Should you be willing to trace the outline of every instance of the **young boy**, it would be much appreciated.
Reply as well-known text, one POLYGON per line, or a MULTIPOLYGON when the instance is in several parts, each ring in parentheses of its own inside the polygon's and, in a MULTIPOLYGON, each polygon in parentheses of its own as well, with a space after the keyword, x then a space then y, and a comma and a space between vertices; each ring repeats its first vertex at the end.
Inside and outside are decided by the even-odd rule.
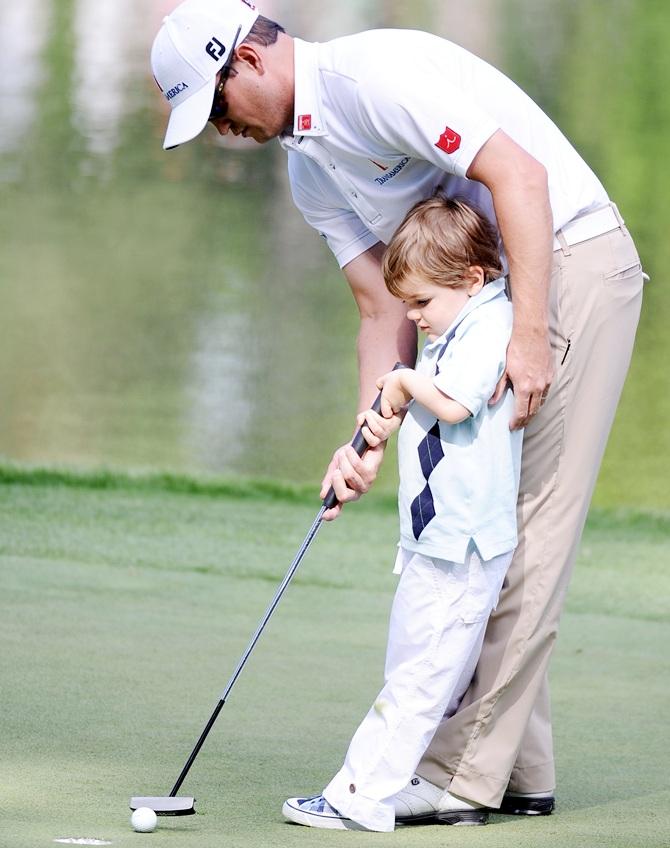
MULTIPOLYGON (((287 800, 282 813, 290 821, 315 827, 391 831, 402 816, 404 790, 443 716, 453 715, 473 675, 489 615, 495 607, 516 543, 516 513, 522 433, 508 429, 514 402, 509 388, 495 404, 489 403, 504 372, 507 346, 512 329, 512 307, 506 296, 496 232, 489 222, 467 204, 437 196, 414 206, 394 236, 384 256, 383 271, 388 290, 408 304, 408 317, 429 337, 416 368, 393 371, 378 379, 382 395, 381 417, 369 409, 357 418, 370 445, 377 445, 402 423, 398 439, 400 539, 395 571, 401 574, 391 613, 385 671, 385 685, 351 741, 344 764, 319 797, 287 800)), ((449 811, 443 799, 436 819, 448 823, 449 811)), ((470 822, 479 824, 482 813, 473 805, 470 822)), ((457 799, 459 819, 462 823, 463 799, 457 799)))

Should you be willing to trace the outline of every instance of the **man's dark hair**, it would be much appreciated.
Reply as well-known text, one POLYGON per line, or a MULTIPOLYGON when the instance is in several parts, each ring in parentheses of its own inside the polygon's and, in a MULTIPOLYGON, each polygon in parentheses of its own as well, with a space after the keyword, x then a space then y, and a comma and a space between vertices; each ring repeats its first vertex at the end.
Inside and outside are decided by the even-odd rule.
POLYGON ((285 32, 285 29, 277 23, 261 15, 259 15, 250 31, 243 41, 246 42, 256 43, 266 47, 270 46, 276 42, 280 32, 285 32))

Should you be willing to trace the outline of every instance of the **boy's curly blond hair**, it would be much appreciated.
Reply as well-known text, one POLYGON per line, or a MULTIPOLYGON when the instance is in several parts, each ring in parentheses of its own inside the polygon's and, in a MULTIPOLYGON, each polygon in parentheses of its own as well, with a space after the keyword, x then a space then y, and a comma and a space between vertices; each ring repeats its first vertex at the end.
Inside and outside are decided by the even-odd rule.
POLYGON ((471 265, 483 268, 485 283, 497 278, 503 274, 497 230, 481 213, 463 201, 438 195, 418 203, 411 209, 391 240, 384 254, 382 270, 387 289, 395 296, 402 298, 404 281, 416 275, 439 286, 458 286, 464 284, 463 275, 471 265))

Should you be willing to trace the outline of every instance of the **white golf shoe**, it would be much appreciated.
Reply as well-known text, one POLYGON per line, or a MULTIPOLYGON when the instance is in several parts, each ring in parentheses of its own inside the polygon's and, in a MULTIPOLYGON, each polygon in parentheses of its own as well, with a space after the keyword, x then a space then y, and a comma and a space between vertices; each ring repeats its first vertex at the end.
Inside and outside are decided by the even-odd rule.
POLYGON ((410 824, 435 823, 451 825, 483 825, 487 823, 490 809, 452 794, 422 778, 415 775, 405 788, 393 797, 397 824, 410 824))

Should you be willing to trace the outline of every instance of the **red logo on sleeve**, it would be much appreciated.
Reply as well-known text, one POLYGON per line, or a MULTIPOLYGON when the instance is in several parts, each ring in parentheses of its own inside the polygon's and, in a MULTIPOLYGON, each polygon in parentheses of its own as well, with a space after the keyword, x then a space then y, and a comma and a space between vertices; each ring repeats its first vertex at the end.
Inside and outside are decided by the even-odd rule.
POLYGON ((312 126, 312 117, 310 113, 306 115, 298 115, 298 127, 299 131, 307 131, 311 130, 312 126))
POLYGON ((447 154, 453 153, 459 149, 461 142, 461 136, 456 132, 447 126, 434 145, 447 154))

